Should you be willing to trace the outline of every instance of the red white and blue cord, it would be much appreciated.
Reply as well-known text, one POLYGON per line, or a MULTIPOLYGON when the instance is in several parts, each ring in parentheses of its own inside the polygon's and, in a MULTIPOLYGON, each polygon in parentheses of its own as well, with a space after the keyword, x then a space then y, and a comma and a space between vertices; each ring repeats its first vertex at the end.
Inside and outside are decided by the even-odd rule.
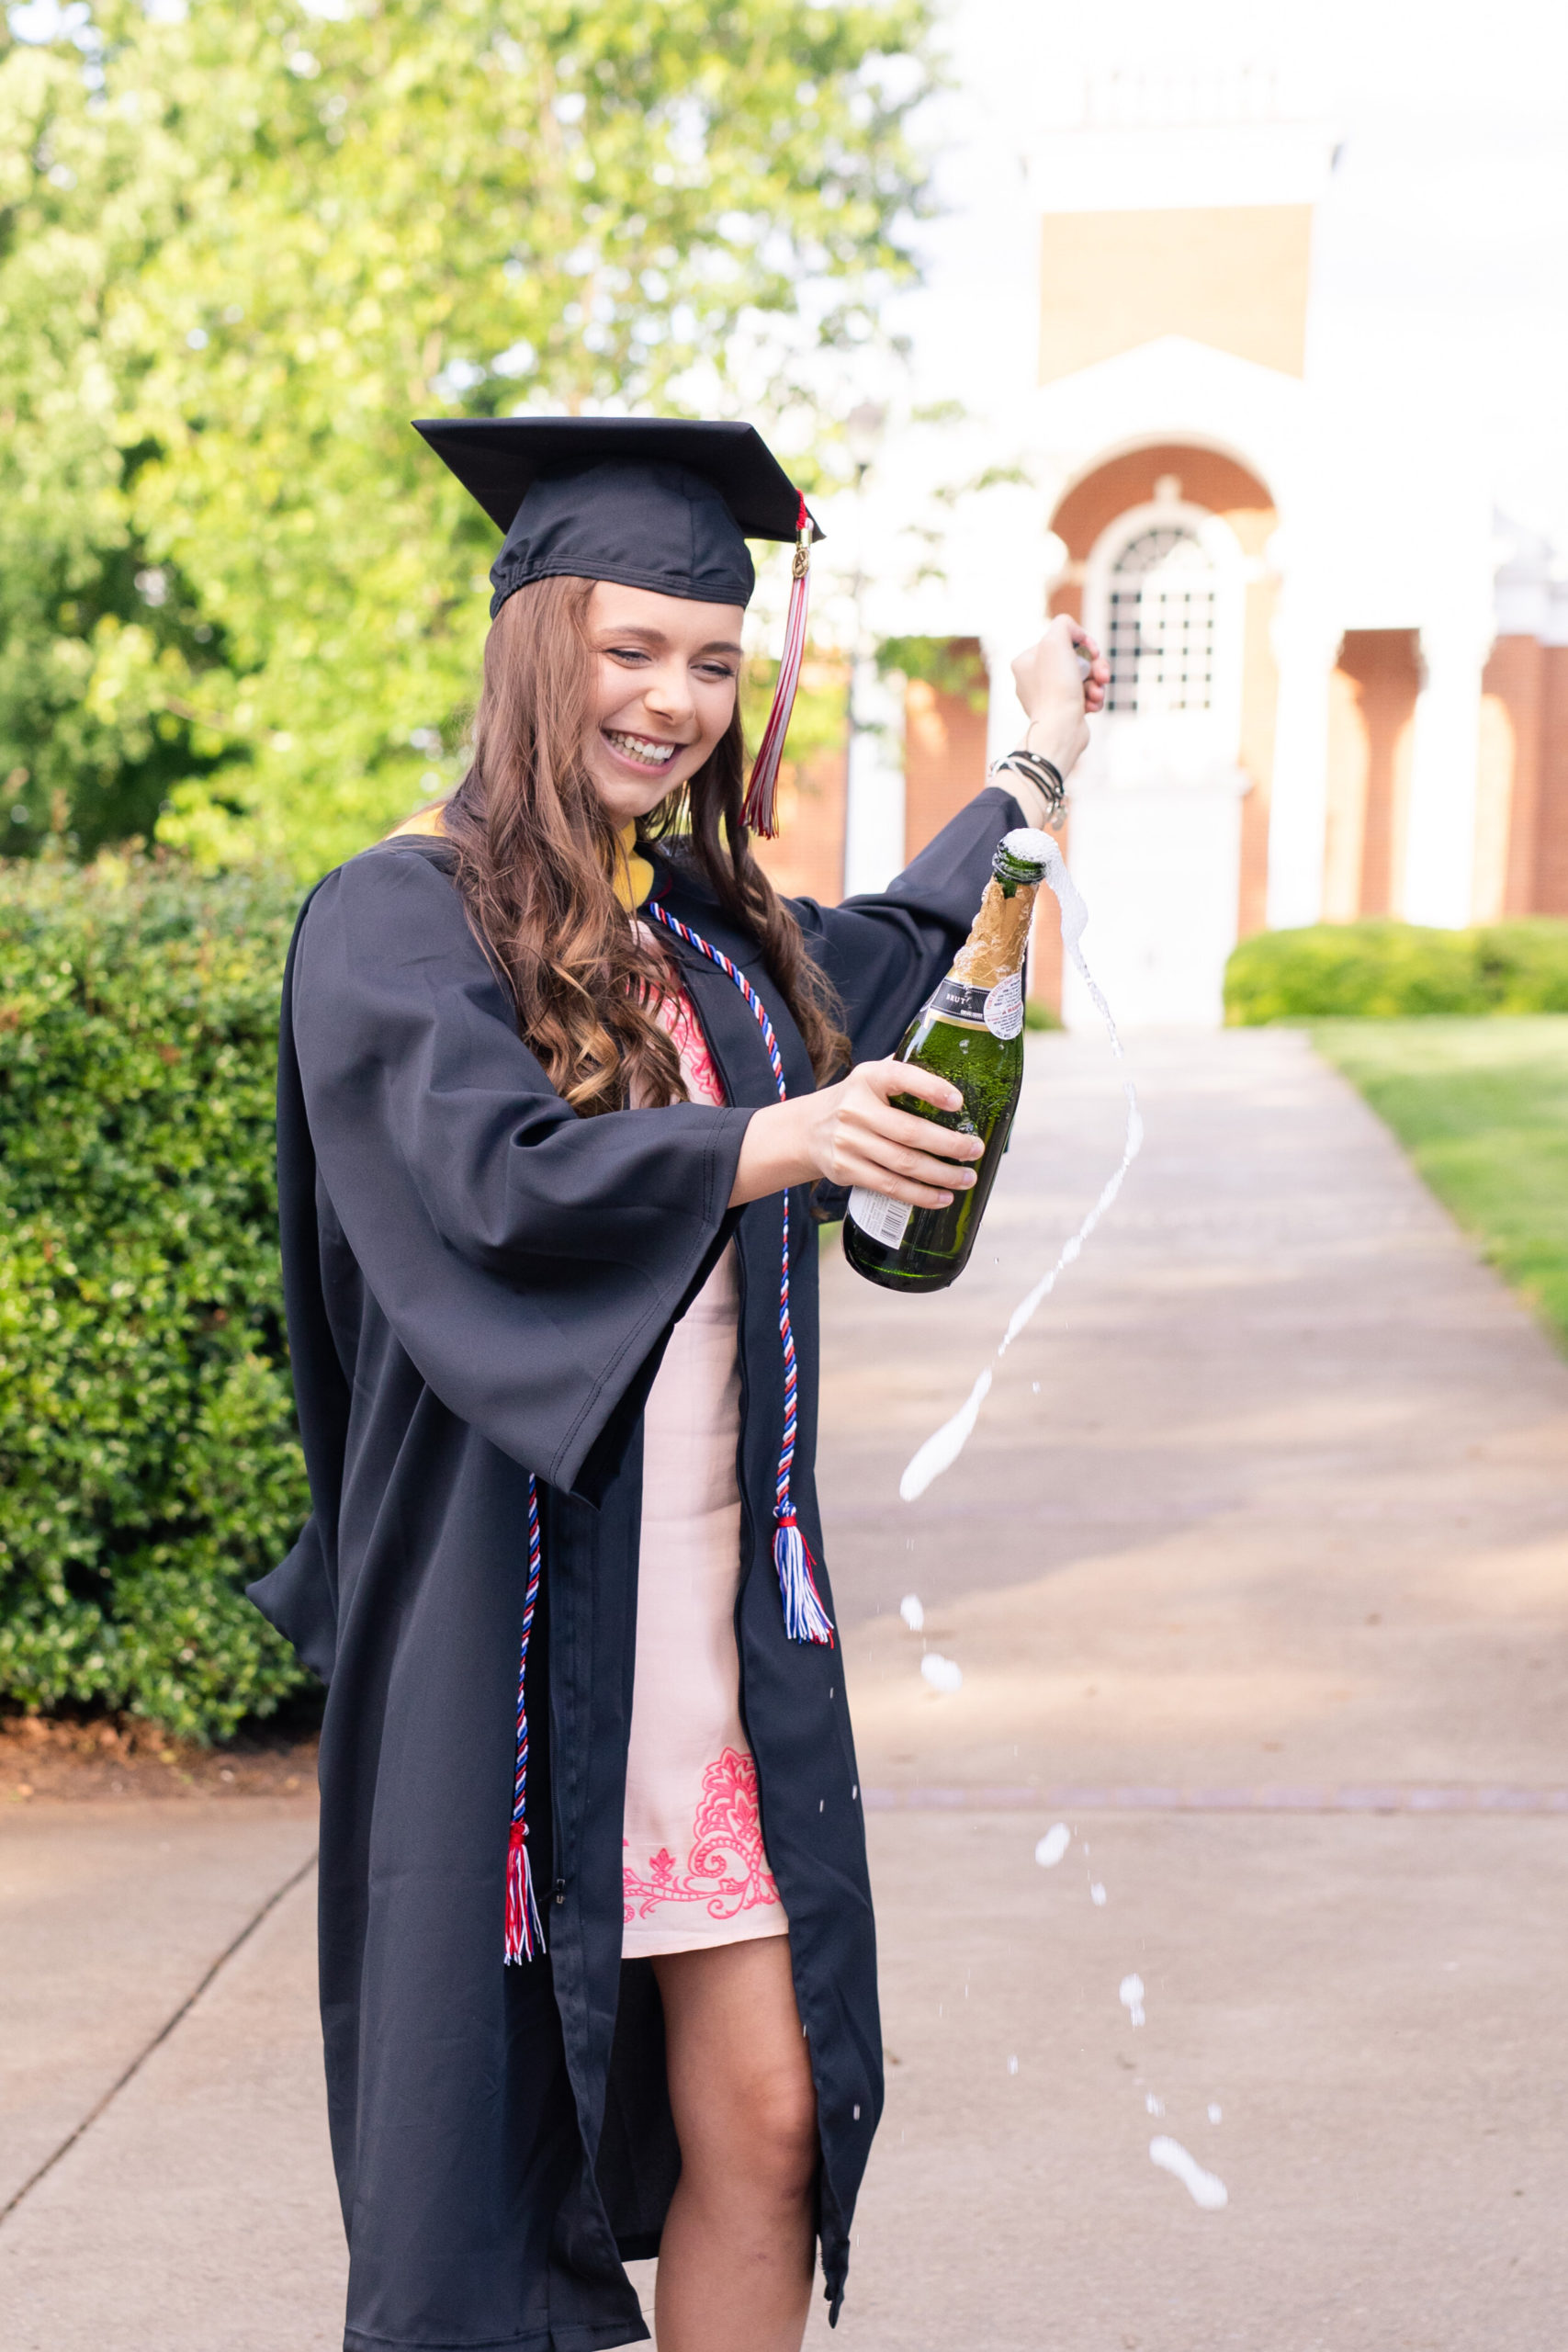
POLYGON ((528 1480, 528 1556, 518 1677, 513 1797, 506 1883, 504 1962, 528 1962, 547 1949, 535 1894, 528 1842, 526 1808, 529 1743, 525 1688, 528 1651, 540 1586, 542 1553, 537 1481, 531 1474, 528 1480))
MULTIPOLYGON (((795 1516, 791 1498, 791 1476, 796 1442, 798 1373, 790 1314, 789 1193, 784 1193, 779 1327, 784 1370, 784 1411, 783 1435, 776 1476, 773 1552, 787 1632, 795 1641, 832 1645, 835 1631, 814 1582, 814 1562, 795 1516)), ((787 1099, 782 1056, 767 1010, 744 975, 731 960, 701 935, 650 899, 643 910, 714 963, 734 983, 760 1025, 779 1101, 787 1099)))
MULTIPOLYGON (((798 1372, 790 1313, 789 1195, 783 1196, 779 1327, 784 1370, 784 1418, 776 1479, 773 1551, 787 1634, 797 1642, 833 1645, 834 1629, 812 1575, 815 1564, 794 1511, 790 1481, 797 1438, 798 1372)), ((527 1835, 526 1805, 529 1746, 525 1690, 528 1650, 540 1585, 541 1543, 537 1481, 530 1475, 528 1485, 528 1563, 519 1661, 513 1798, 506 1886, 504 1961, 527 1962, 547 1950, 534 1890, 527 1835)), ((738 966, 697 933, 650 900, 644 911, 713 962, 736 986, 759 1023, 780 1102, 787 1099, 782 1056, 768 1012, 738 966)))

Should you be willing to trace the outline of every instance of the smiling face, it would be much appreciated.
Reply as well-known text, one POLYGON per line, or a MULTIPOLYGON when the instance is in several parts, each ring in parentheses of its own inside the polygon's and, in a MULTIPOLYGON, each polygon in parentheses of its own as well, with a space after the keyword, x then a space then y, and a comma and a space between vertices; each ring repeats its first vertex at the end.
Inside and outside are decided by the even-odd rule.
POLYGON ((597 582, 586 617, 595 674, 595 722, 586 747, 586 764, 601 797, 617 826, 648 813, 704 764, 731 725, 741 659, 741 607, 698 603, 611 582, 597 582))

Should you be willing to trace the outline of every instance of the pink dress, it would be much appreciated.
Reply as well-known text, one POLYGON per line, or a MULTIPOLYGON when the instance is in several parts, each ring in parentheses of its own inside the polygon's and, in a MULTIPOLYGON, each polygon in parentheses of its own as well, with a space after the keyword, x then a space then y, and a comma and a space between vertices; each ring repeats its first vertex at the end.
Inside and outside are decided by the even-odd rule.
MULTIPOLYGON (((739 1579, 741 1509, 737 1476, 739 1411, 737 1255, 730 1246, 674 1330, 646 1407, 637 1642, 624 1830, 624 1957, 645 1957, 787 1933, 788 1922, 768 1866, 760 1827, 756 1770, 740 1721, 734 1612, 739 1579)), ((668 1022, 691 1099, 721 1105, 725 1095, 693 1009, 685 997, 668 1022)))

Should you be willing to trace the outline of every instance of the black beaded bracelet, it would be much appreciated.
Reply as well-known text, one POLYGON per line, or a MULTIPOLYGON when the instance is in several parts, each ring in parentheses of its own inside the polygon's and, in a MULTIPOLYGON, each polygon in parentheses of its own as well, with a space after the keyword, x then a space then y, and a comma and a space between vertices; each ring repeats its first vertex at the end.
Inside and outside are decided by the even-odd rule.
POLYGON ((992 778, 1010 769, 1024 776, 1041 791, 1047 804, 1047 825, 1055 830, 1065 813, 1066 797, 1065 781, 1059 770, 1048 760, 1021 747, 993 762, 989 774, 992 778))

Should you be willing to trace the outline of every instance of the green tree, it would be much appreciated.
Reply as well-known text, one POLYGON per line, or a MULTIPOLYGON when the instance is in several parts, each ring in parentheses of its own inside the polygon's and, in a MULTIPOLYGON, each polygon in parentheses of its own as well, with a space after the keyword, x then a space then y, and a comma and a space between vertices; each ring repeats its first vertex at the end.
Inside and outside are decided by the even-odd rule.
POLYGON ((124 437, 125 376, 107 325, 112 288, 133 280, 156 246, 164 142, 140 124, 98 104, 81 53, 68 41, 34 48, 0 32, 0 849, 24 850, 69 827, 84 848, 152 828, 166 789, 204 763, 179 713, 123 694, 128 658, 141 672, 200 652, 191 628, 199 624, 138 543, 126 491, 141 455, 124 437))
POLYGON ((69 826, 82 848, 149 828, 212 863, 284 854, 306 873, 355 848, 451 776, 478 669, 493 532, 408 429, 413 415, 604 406, 729 413, 748 402, 807 421, 819 352, 874 338, 884 292, 911 270, 908 235, 921 198, 907 119, 930 85, 928 0, 194 0, 182 21, 151 20, 135 0, 102 0, 74 39, 1 55, 0 400, 13 416, 0 554, 18 556, 0 589, 0 780, 22 822, 0 820, 17 848, 69 826))

